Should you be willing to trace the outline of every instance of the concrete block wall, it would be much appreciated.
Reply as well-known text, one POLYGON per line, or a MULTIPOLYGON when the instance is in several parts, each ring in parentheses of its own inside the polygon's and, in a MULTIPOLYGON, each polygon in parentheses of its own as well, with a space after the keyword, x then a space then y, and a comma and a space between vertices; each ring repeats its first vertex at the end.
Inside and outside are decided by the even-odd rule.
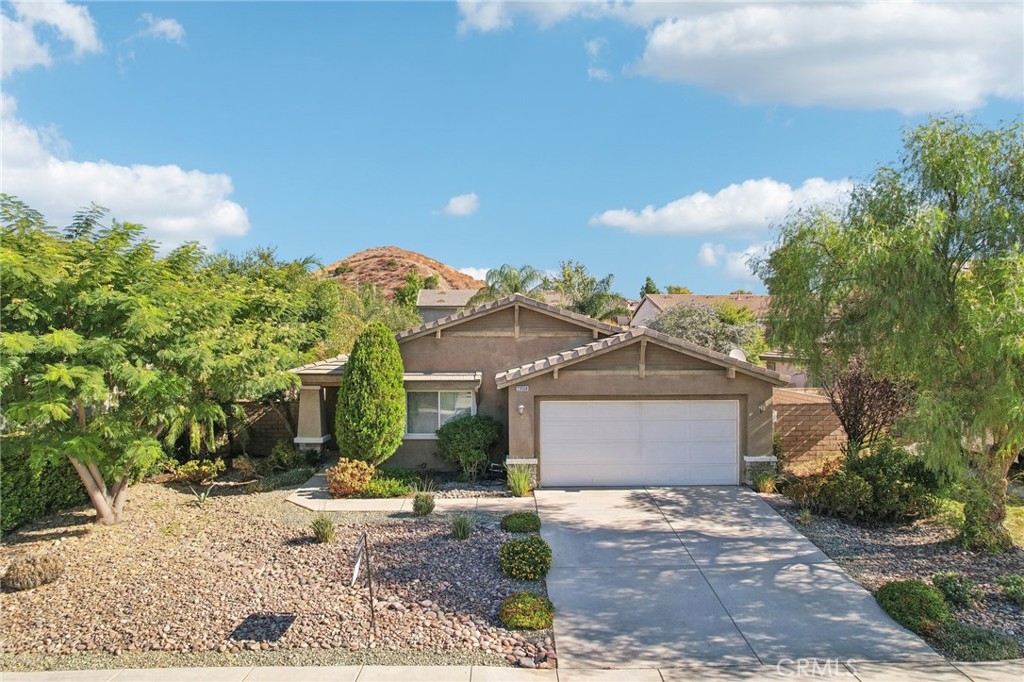
POLYGON ((782 435, 783 460, 789 465, 796 463, 812 463, 823 457, 843 452, 846 444, 846 436, 826 397, 819 396, 814 401, 808 400, 806 396, 790 397, 786 391, 777 391, 774 396, 773 403, 777 418, 775 429, 782 435))

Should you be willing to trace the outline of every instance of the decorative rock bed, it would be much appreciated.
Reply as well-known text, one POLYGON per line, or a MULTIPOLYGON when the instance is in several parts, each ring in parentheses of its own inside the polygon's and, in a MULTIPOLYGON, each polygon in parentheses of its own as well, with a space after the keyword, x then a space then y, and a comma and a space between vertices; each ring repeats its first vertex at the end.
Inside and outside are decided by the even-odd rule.
POLYGON ((161 665, 190 665, 189 660, 201 659, 203 665, 235 665, 235 655, 258 665, 261 652, 277 663, 290 650, 305 664, 351 662, 419 663, 425 660, 553 668, 556 660, 551 631, 519 632, 503 629, 496 615, 502 598, 523 587, 544 593, 543 583, 525 585, 501 575, 498 566, 498 546, 513 535, 500 530, 498 515, 477 514, 476 532, 465 542, 452 539, 446 519, 435 517, 417 520, 377 513, 334 514, 340 525, 333 544, 315 544, 308 526, 313 514, 283 502, 289 491, 250 495, 234 494, 214 495, 201 507, 191 503, 191 495, 162 485, 144 484, 132 489, 126 523, 112 527, 95 527, 67 515, 8 536, 0 554, 0 570, 18 553, 47 549, 67 562, 66 574, 54 583, 26 592, 0 594, 0 607, 4 615, 3 668, 37 667, 40 658, 102 654, 160 656, 161 665), (365 528, 370 538, 375 580, 377 632, 371 639, 366 578, 350 588, 356 537, 365 528), (54 547, 53 535, 64 536, 54 547))

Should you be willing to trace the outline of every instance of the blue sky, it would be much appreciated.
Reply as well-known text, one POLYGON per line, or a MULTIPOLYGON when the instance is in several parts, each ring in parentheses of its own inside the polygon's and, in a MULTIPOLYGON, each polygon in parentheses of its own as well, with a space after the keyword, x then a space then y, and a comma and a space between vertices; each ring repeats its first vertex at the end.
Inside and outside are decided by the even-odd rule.
POLYGON ((772 240, 770 226, 795 204, 833 199, 880 164, 898 159, 901 131, 934 113, 965 112, 989 126, 1022 115, 1024 7, 1021 3, 652 3, 131 3, 48 2, 3 5, 3 112, 2 189, 26 200, 58 225, 90 200, 108 206, 117 219, 144 223, 166 245, 193 238, 232 252, 273 244, 284 258, 314 255, 328 263, 370 246, 391 244, 421 252, 458 268, 486 269, 508 262, 553 270, 562 259, 582 260, 598 276, 614 272, 617 290, 634 296, 645 276, 705 293, 762 288, 746 269, 746 258, 772 240))

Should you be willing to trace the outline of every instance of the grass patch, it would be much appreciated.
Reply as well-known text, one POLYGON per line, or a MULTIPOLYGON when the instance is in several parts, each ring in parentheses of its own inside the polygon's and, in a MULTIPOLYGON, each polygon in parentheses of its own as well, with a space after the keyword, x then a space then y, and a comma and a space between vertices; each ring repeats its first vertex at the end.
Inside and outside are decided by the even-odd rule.
POLYGON ((956 661, 993 661, 1014 659, 1022 654, 1017 642, 1010 636, 988 629, 955 621, 950 621, 938 627, 932 635, 935 643, 956 661))
MULTIPOLYGON (((1024 547, 1024 501, 1012 493, 1008 493, 1006 504, 1006 518, 1003 525, 1009 533, 1015 546, 1024 547)), ((963 514, 964 502, 946 497, 938 501, 938 512, 935 516, 944 523, 959 532, 963 526, 964 520, 963 514)))

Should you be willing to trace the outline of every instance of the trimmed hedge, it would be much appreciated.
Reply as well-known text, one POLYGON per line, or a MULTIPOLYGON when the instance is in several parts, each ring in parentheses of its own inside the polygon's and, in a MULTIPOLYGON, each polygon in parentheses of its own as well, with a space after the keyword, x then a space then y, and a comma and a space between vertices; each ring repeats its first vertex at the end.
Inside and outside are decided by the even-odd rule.
POLYGON ((25 523, 53 512, 86 503, 88 499, 83 484, 69 462, 63 460, 58 464, 47 463, 40 471, 34 471, 28 464, 29 449, 26 444, 4 438, 0 460, 0 530, 4 535, 25 523))
POLYGON ((489 459, 489 449, 500 440, 503 430, 502 424, 493 418, 480 414, 461 417, 450 421, 441 426, 436 432, 437 437, 438 453, 444 461, 458 465, 462 473, 473 481, 485 469, 489 459))
POLYGON ((919 580, 904 580, 887 583, 875 595, 878 603, 892 618, 905 627, 919 634, 931 634, 937 627, 951 620, 950 611, 944 596, 938 589, 919 580))
POLYGON ((499 550, 499 561, 502 572, 506 575, 515 579, 527 581, 539 580, 545 576, 551 567, 552 559, 552 552, 550 546, 538 535, 531 535, 525 538, 510 540, 502 544, 499 550))
POLYGON ((541 527, 541 521, 538 515, 534 512, 514 512, 508 514, 502 518, 501 523, 502 530, 515 533, 526 533, 539 531, 541 527))

